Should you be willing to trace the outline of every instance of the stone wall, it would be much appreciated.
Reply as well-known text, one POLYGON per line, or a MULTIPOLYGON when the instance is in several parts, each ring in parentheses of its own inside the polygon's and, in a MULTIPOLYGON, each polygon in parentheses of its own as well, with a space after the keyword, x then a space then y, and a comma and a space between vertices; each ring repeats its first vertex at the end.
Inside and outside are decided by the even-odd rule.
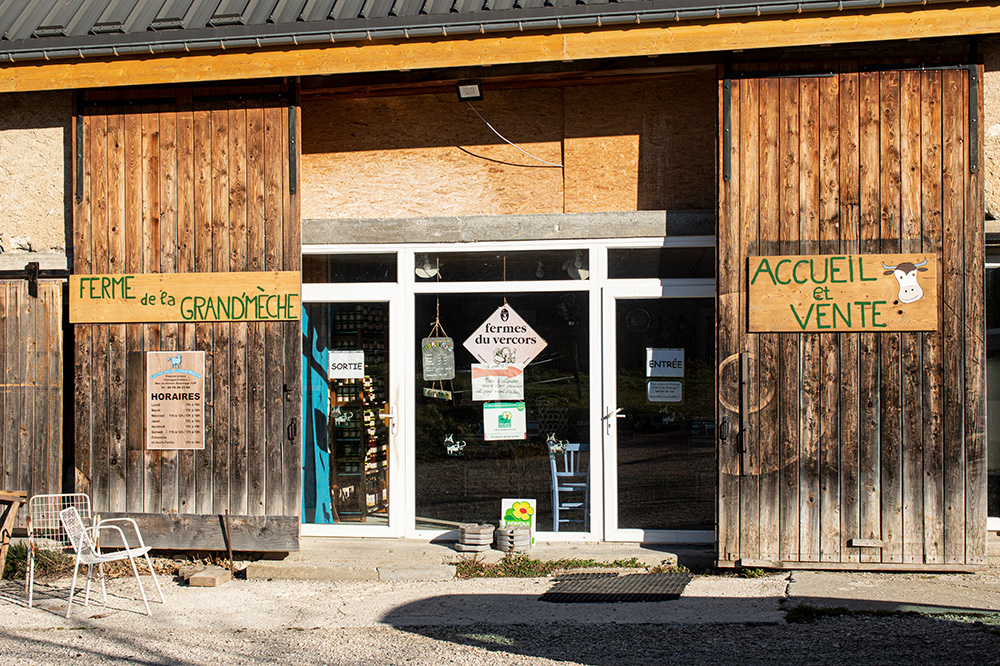
POLYGON ((67 92, 48 93, 13 93, 0 95, 0 269, 20 269, 29 261, 39 261, 43 268, 65 267, 65 258, 71 219, 71 157, 72 95, 67 92))
POLYGON ((985 145, 984 170, 985 209, 988 221, 1000 219, 1000 37, 990 37, 979 43, 985 66, 984 87, 984 117, 981 125, 985 132, 984 141, 985 145))

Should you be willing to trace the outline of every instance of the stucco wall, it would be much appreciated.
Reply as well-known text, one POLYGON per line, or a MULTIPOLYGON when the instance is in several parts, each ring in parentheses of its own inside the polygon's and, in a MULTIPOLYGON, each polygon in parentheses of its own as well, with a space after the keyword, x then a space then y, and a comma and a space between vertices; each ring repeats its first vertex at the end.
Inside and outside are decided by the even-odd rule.
POLYGON ((19 256, 31 253, 65 255, 69 222, 71 218, 71 144, 72 100, 70 92, 13 94, 0 94, 0 264, 7 268, 24 266, 19 256))
POLYGON ((984 84, 984 121, 981 126, 985 129, 984 188, 987 219, 1000 220, 1000 38, 992 37, 981 41, 980 47, 984 60, 985 69, 984 84))

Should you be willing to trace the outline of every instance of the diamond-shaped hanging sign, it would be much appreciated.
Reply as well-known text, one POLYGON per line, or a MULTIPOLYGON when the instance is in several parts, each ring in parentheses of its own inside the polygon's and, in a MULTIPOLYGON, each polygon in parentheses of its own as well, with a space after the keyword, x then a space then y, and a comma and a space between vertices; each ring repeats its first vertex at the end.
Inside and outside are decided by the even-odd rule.
POLYGON ((509 305, 505 304, 500 307, 474 331, 464 343, 465 348, 482 363, 491 364, 516 364, 523 367, 527 365, 547 346, 547 342, 536 333, 509 305))

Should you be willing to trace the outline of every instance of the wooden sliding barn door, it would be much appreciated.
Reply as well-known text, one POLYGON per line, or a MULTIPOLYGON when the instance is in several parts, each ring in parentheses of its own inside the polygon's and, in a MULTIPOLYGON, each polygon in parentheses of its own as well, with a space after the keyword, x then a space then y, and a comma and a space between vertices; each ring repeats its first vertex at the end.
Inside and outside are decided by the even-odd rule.
MULTIPOLYGON (((215 548, 192 540, 198 529, 219 535, 219 513, 262 518, 284 525, 293 542, 266 543, 267 521, 252 521, 264 542, 243 542, 248 550, 290 550, 297 544, 301 470, 299 441, 301 332, 299 321, 75 325, 75 446, 77 490, 91 494, 95 511, 162 516, 148 523, 156 547, 215 548), (146 351, 205 350, 205 450, 166 451, 146 450, 144 438, 146 351), (190 514, 182 529, 161 517, 190 514)), ((295 152, 295 112, 290 91, 283 85, 238 88, 169 88, 86 93, 79 99, 75 140, 74 274, 199 273, 210 284, 213 273, 300 270, 300 242, 295 152)))
POLYGON ((977 568, 986 564, 986 464, 984 410, 983 213, 980 165, 981 70, 976 66, 919 70, 866 68, 844 64, 819 75, 741 70, 720 81, 721 138, 718 291, 719 420, 729 425, 728 437, 719 440, 718 555, 721 564, 832 568, 977 568), (748 333, 748 255, 925 253, 939 257, 939 322, 937 331, 914 333, 748 333))

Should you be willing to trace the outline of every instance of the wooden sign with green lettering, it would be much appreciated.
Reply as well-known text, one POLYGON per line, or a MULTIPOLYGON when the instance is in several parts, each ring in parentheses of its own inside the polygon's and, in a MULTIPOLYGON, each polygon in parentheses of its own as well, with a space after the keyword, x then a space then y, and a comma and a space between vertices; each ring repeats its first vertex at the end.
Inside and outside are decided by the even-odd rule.
POLYGON ((749 332, 875 332, 936 330, 938 323, 938 261, 934 254, 883 254, 879 255, 829 255, 761 256, 749 257, 749 332))
POLYGON ((176 322, 189 323, 223 321, 266 321, 297 320, 300 316, 300 272, 248 272, 108 275, 70 275, 70 323, 133 323, 176 322))

